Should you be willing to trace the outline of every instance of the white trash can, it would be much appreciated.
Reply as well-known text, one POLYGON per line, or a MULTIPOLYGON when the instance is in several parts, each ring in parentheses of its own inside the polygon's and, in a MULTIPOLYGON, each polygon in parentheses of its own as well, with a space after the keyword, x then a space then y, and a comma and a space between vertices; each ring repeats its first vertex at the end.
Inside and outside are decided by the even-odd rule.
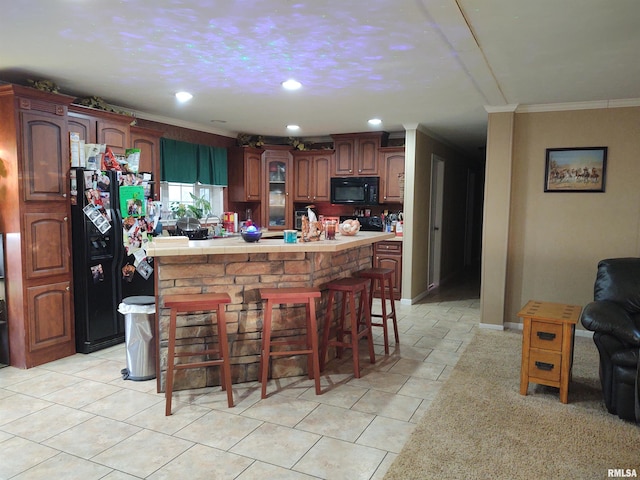
POLYGON ((117 310, 124 315, 125 319, 126 368, 121 371, 123 378, 135 381, 142 381, 156 378, 156 351, 155 328, 155 298, 151 296, 132 296, 124 299, 117 310))

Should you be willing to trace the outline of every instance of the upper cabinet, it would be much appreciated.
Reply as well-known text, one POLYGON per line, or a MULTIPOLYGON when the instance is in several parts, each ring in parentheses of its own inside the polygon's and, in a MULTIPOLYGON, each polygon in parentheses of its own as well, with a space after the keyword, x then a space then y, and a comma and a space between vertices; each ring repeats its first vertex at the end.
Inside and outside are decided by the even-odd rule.
POLYGON ((154 181, 153 196, 154 200, 159 200, 160 162, 160 138, 163 132, 136 126, 130 127, 131 144, 131 148, 140 149, 140 161, 138 169, 139 172, 150 172, 154 181))
MULTIPOLYGON (((131 125, 133 118, 125 115, 95 109, 78 105, 70 105, 67 121, 68 132, 75 132, 87 143, 103 143, 110 147, 113 152, 118 155, 124 155, 129 148, 135 148, 140 150, 140 160, 138 171, 151 173, 154 181, 160 181, 160 139, 162 132, 148 128, 131 125)), ((159 188, 154 188, 153 200, 159 200, 159 188)))
POLYGON ((263 214, 262 218, 266 218, 268 228, 274 230, 291 229, 293 221, 292 202, 290 192, 292 181, 292 175, 291 171, 292 161, 292 157, 288 147, 283 148, 269 148, 262 154, 265 170, 264 169, 265 197, 262 202, 263 214))
POLYGON ((379 165, 378 152, 381 146, 385 146, 388 136, 387 132, 376 132, 372 133, 348 134, 337 134, 331 136, 334 142, 335 156, 334 165, 332 171, 332 176, 342 177, 347 176, 379 176, 379 165))
POLYGON ((381 203, 403 203, 403 197, 400 184, 400 175, 405 173, 405 147, 388 147, 381 148, 379 152, 381 169, 380 176, 380 199, 381 203))
POLYGON ((330 178, 331 172, 330 168, 333 155, 332 151, 295 151, 293 154, 294 167, 293 198, 293 202, 330 202, 330 178))
POLYGON ((244 147, 232 147, 228 149, 228 192, 229 200, 235 202, 257 202, 261 200, 261 184, 262 156, 263 150, 258 148, 244 147))
POLYGON ((128 118, 121 115, 114 114, 118 117, 105 118, 99 117, 97 120, 97 143, 105 144, 111 148, 114 154, 120 155, 124 155, 127 148, 131 148, 130 137, 130 124, 133 118, 128 118))
POLYGON ((28 110, 20 112, 20 118, 22 137, 23 192, 25 201, 50 201, 67 203, 67 182, 66 177, 69 167, 69 156, 66 117, 39 111, 28 110))

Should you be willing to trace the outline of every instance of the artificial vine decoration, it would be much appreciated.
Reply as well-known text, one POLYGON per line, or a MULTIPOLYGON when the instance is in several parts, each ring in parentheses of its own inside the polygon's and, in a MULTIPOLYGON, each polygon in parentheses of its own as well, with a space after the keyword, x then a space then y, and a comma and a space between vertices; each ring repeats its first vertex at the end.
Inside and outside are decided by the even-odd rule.
POLYGON ((44 79, 42 80, 33 80, 29 79, 27 81, 31 87, 41 91, 52 93, 59 93, 59 88, 53 81, 44 79))
POLYGON ((239 133, 236 139, 238 146, 248 146, 254 148, 259 148, 264 146, 265 142, 263 136, 257 136, 244 133, 239 133))
POLYGON ((99 97, 95 96, 90 96, 76 99, 73 103, 80 105, 89 107, 105 111, 132 116, 134 115, 130 112, 122 110, 117 109, 108 104, 105 100, 99 97))

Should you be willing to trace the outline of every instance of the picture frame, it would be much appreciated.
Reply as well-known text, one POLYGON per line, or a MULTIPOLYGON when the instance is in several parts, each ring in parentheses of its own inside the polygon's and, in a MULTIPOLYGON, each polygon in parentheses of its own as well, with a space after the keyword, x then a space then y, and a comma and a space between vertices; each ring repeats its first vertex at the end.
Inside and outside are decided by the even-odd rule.
POLYGON ((546 149, 545 177, 544 192, 605 192, 605 186, 608 146, 599 147, 551 148, 546 149))

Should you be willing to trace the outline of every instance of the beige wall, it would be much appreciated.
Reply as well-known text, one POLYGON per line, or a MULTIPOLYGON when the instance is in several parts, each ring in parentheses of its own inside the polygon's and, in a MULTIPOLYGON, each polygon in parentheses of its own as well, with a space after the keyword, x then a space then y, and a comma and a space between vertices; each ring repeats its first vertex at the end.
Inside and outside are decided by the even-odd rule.
MULTIPOLYGON (((507 114, 490 114, 485 205, 485 219, 505 217, 502 213, 496 213, 497 203, 504 195, 505 185, 509 180, 489 171, 491 165, 498 165, 511 170, 510 214, 502 222, 484 223, 487 230, 493 226, 500 233, 508 231, 506 252, 500 248, 501 239, 484 235, 483 269, 492 268, 491 262, 506 275, 504 316, 499 323, 520 322, 516 315, 523 304, 532 299, 583 305, 592 300, 597 261, 611 257, 637 256, 640 252, 640 107, 582 110, 513 114, 513 152, 510 165, 504 161, 505 145, 495 140, 509 138, 509 125, 505 124, 492 131, 494 117, 507 114), (605 193, 544 193, 545 158, 546 148, 577 147, 584 146, 608 146, 605 193)), ((499 297, 500 286, 484 285, 488 276, 483 276, 483 323, 496 323, 497 318, 487 318, 488 311, 484 304, 499 297)), ((492 308, 492 314, 497 313, 498 308, 492 308)))
POLYGON ((481 323, 488 326, 493 325, 502 329, 504 314, 509 225, 509 209, 511 190, 511 181, 514 117, 514 112, 502 112, 489 115, 485 180, 484 210, 482 243, 481 284, 481 323))

